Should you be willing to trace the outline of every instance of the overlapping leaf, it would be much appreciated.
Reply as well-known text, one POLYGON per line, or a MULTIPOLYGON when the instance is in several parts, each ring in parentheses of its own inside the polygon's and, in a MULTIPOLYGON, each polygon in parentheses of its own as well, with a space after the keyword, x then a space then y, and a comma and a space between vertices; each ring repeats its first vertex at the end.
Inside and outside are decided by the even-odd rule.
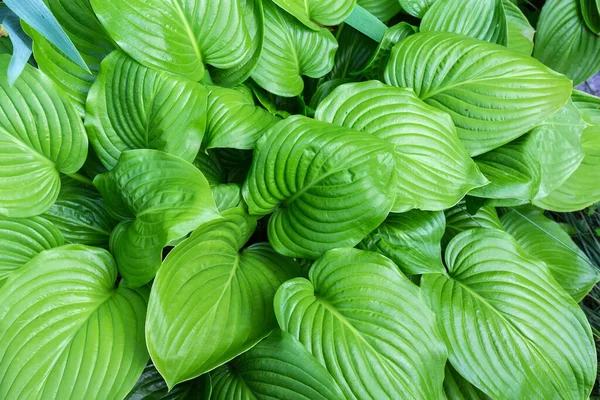
POLYGON ((423 18, 423 17, 427 11, 437 0, 398 0, 400 4, 402 9, 407 13, 411 15, 419 18, 423 18))
POLYGON ((519 7, 509 0, 503 0, 503 4, 504 8, 508 31, 507 41, 506 46, 510 49, 528 56, 532 54, 534 45, 533 41, 535 30, 531 25, 527 18, 519 8, 519 7))
POLYGON ((446 219, 446 230, 442 242, 444 248, 453 237, 464 231, 477 228, 504 229, 498 215, 496 209, 489 205, 484 205, 478 209, 476 213, 470 214, 467 209, 465 201, 462 201, 454 207, 444 211, 446 219))
POLYGON ((375 16, 381 20, 385 22, 389 20, 401 11, 401 7, 398 0, 358 0, 357 4, 361 6, 375 16))
POLYGON ((175 386, 170 392, 166 383, 160 374, 151 363, 145 367, 145 368, 135 385, 123 400, 209 400, 211 397, 212 386, 210 376, 206 374, 194 380, 184 382, 175 386))
POLYGON ((295 17, 306 26, 314 30, 320 30, 322 25, 331 26, 340 24, 350 13, 356 4, 356 0, 273 0, 274 3, 295 17))

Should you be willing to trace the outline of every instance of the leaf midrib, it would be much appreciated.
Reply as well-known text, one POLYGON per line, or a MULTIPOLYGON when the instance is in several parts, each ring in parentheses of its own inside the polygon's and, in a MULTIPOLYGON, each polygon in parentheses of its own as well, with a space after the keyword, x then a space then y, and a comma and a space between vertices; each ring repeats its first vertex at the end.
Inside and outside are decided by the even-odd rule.
POLYGON ((184 26, 187 35, 191 43, 195 53, 198 58, 198 60, 202 60, 202 56, 199 47, 195 34, 181 6, 177 0, 171 0, 174 7, 184 26))

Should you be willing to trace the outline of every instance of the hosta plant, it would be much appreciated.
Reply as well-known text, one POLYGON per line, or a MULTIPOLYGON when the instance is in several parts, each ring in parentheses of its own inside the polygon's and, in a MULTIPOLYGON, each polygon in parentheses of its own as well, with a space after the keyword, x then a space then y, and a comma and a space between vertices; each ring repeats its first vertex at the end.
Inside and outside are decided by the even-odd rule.
POLYGON ((548 213, 578 211, 600 201, 600 99, 573 88, 600 70, 600 2, 581 0, 515 1, 503 0, 61 0, 9 1, 0 8, 0 19, 8 35, 0 41, 0 399, 306 399, 588 399, 597 374, 597 357, 591 328, 579 304, 600 279, 599 271, 548 213))

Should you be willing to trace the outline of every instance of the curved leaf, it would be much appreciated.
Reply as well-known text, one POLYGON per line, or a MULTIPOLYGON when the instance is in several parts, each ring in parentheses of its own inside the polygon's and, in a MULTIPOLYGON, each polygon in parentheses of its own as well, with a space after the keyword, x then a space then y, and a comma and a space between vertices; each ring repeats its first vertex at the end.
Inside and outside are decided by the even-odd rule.
POLYGON ((530 24, 527 18, 519 8, 519 7, 509 0, 503 0, 503 4, 504 8, 508 31, 507 41, 506 46, 510 49, 514 51, 528 56, 532 54, 534 44, 533 40, 535 33, 535 29, 530 24))
POLYGON ((406 275, 419 275, 434 272, 444 271, 441 255, 441 248, 440 243, 445 231, 445 217, 443 211, 433 212, 414 210, 400 214, 390 214, 386 220, 375 230, 368 235, 359 245, 360 248, 380 253, 394 261, 406 275))
POLYGON ((470 382, 493 398, 512 399, 535 398, 565 398, 580 399, 588 397, 594 383, 596 372, 596 354, 590 328, 583 312, 553 278, 544 264, 531 259, 506 232, 490 229, 474 229, 460 234, 453 239, 446 250, 445 259, 449 274, 429 274, 422 278, 421 287, 437 317, 437 321, 449 350, 449 359, 455 369, 470 382))
POLYGON ((219 158, 212 152, 208 152, 200 151, 196 156, 193 162, 194 166, 200 170, 207 180, 211 187, 227 182, 227 177, 219 158))
POLYGON ((208 123, 203 148, 207 149, 214 148, 220 148, 253 149, 257 141, 268 128, 281 119, 262 108, 255 105, 252 94, 246 95, 238 90, 218 87, 209 87, 207 119, 208 123))
POLYGON ((32 40, 24 31, 19 17, 7 8, 6 3, 0 4, 0 16, 2 25, 4 30, 8 35, 8 40, 10 43, 10 51, 6 51, 2 54, 12 54, 6 75, 11 86, 15 82, 22 72, 32 55, 32 40))
POLYGON ((395 399, 401 392, 403 397, 418 399, 442 398, 443 371, 446 359, 446 350, 441 342, 432 314, 425 304, 420 289, 409 281, 390 260, 378 254, 354 249, 336 249, 326 253, 314 263, 309 273, 310 282, 303 278, 292 279, 283 284, 277 292, 274 303, 275 311, 280 327, 294 336, 326 367, 341 388, 346 399, 395 399))
MULTIPOLYGON (((38 70, 28 65, 12 87, 4 75, 0 75, 0 154, 0 215, 12 217, 28 217, 41 214, 48 210, 57 198, 60 188, 60 172, 68 174, 77 172, 86 160, 88 141, 82 121, 67 97, 60 91, 52 81, 38 70)), ((5 71, 10 61, 10 55, 0 55, 0 71, 5 71)))
POLYGON ((445 370, 444 387, 444 392, 448 400, 490 400, 490 398, 466 380, 448 363, 445 370))
POLYGON ((221 184, 212 187, 213 196, 216 205, 219 212, 222 212, 232 208, 240 207, 244 204, 242 196, 241 189, 240 185, 236 184, 221 184))
POLYGON ((572 94, 572 101, 575 106, 580 112, 582 117, 588 124, 595 125, 600 125, 600 98, 578 90, 574 90, 572 94))
POLYGON ((302 258, 315 258, 327 250, 338 247, 350 247, 355 245, 386 218, 394 200, 395 168, 391 146, 379 139, 353 130, 294 115, 272 126, 258 142, 252 162, 252 166, 243 187, 243 196, 252 215, 266 215, 273 212, 269 221, 269 240, 275 249, 282 254, 302 258))
POLYGON ((60 231, 50 222, 46 219, 41 217, 23 218, 8 218, 0 217, 0 287, 2 287, 8 278, 16 271, 42 251, 63 245, 64 239, 60 231))
POLYGON ((224 365, 211 372, 213 387, 212 399, 221 400, 245 398, 259 400, 266 399, 309 400, 340 400, 344 398, 339 388, 327 370, 293 337, 289 333, 277 329, 250 350, 224 365))
POLYGON ((573 80, 575 85, 579 84, 595 74, 600 68, 600 54, 597 50, 600 46, 600 37, 587 29, 580 10, 580 0, 547 0, 543 7, 537 25, 536 41, 533 56, 554 70, 563 73, 573 80))
POLYGON ((118 273, 113 258, 106 250, 79 245, 68 245, 42 252, 12 276, 0 291, 0 398, 81 399, 123 398, 134 385, 148 360, 148 355, 143 336, 148 292, 144 289, 114 288, 118 273))
POLYGON ((171 388, 178 383, 201 375, 228 361, 251 348, 276 326, 272 305, 273 297, 278 286, 287 279, 296 275, 297 269, 294 262, 278 255, 266 245, 255 245, 239 252, 256 228, 256 220, 246 215, 243 210, 235 209, 223 214, 224 219, 202 225, 168 255, 154 282, 149 304, 146 336, 149 351, 156 367, 171 388))
POLYGON ((361 6, 369 12, 384 22, 389 20, 401 11, 401 7, 398 0, 358 0, 357 4, 361 6))
POLYGON ((508 27, 503 2, 503 0, 437 0, 428 10, 423 17, 420 26, 420 32, 427 32, 433 31, 444 32, 451 32, 465 35, 480 39, 488 42, 506 45, 508 41, 508 27))
POLYGON ((422 102, 410 90, 391 87, 376 81, 346 84, 335 89, 319 106, 315 114, 315 118, 324 121, 366 132, 389 143, 393 146, 396 165, 396 198, 392 212, 402 212, 415 208, 437 211, 453 206, 470 190, 483 185, 487 182, 465 150, 457 136, 450 118, 445 114, 422 102))
POLYGON ((568 101, 572 86, 569 79, 554 72, 533 59, 508 50, 501 46, 447 32, 428 32, 411 35, 394 47, 385 75, 386 83, 396 86, 413 88, 418 96, 427 103, 450 114, 457 128, 458 135, 472 156, 478 155, 498 147, 520 136, 560 109, 568 101))
POLYGON ((146 68, 120 51, 115 51, 102 62, 100 73, 97 80, 91 88, 86 106, 86 127, 92 144, 100 160, 109 170, 114 167, 123 151, 148 148, 161 150, 181 157, 188 161, 192 161, 198 152, 203 138, 206 123, 207 93, 204 87, 185 78, 146 68))
POLYGON ((162 249, 171 242, 184 236, 201 224, 219 217, 208 183, 200 171, 191 164, 175 156, 155 150, 134 150, 124 152, 113 170, 94 178, 94 184, 103 196, 106 208, 112 216, 122 221, 110 235, 110 248, 118 263, 119 271, 130 287, 138 287, 147 283, 153 278, 161 264, 162 258, 162 249))
POLYGON ((210 400, 212 388, 210 378, 208 374, 203 375, 199 378, 176 385, 170 392, 166 383, 160 374, 151 363, 145 367, 143 372, 133 388, 123 400, 210 400))
POLYGON ((476 228, 485 228, 498 229, 502 230, 503 226, 494 207, 486 204, 479 208, 475 214, 470 214, 467 209, 465 202, 462 201, 454 207, 444 211, 446 219, 446 228, 442 243, 444 248, 453 237, 464 231, 476 228))
POLYGON ((90 5, 90 0, 46 0, 47 5, 77 49, 90 70, 83 69, 81 65, 74 62, 41 34, 33 29, 27 31, 34 40, 33 52, 39 68, 63 90, 72 100, 80 115, 85 114, 85 104, 88 92, 98 73, 102 59, 115 49, 115 45, 99 22, 90 5))
POLYGON ((273 0, 274 3, 292 15, 309 28, 316 31, 321 29, 321 25, 330 26, 339 25, 350 14, 356 3, 356 0, 273 0))
POLYGON ((587 26, 590 30, 596 34, 600 34, 600 2, 596 0, 580 0, 580 5, 583 18, 587 26))
POLYGON ((402 10, 411 15, 418 18, 423 18, 423 17, 427 11, 437 0, 398 0, 401 6, 402 10))
POLYGON ((217 2, 208 0, 196 0, 191 2, 184 0, 141 0, 121 1, 89 0, 96 14, 104 27, 120 48, 136 60, 147 67, 182 75, 198 82, 204 75, 204 63, 223 69, 235 68, 246 63, 248 57, 255 49, 243 13, 247 11, 242 9, 237 0, 222 0, 217 2))

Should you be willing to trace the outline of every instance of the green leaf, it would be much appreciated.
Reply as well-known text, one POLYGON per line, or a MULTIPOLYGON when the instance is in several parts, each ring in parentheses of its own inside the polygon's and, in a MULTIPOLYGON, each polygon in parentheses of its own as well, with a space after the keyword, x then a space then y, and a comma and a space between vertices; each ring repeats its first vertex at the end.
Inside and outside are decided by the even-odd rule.
POLYGON ((86 108, 86 127, 92 144, 101 161, 109 170, 114 167, 123 151, 135 149, 157 149, 181 157, 187 161, 192 161, 198 152, 202 141, 206 124, 207 92, 203 86, 185 78, 147 68, 133 60, 121 51, 115 51, 102 62, 100 74, 90 91, 86 108))
POLYGON ((309 273, 310 281, 303 278, 295 278, 283 284, 277 292, 274 303, 275 311, 280 327, 291 334, 304 345, 331 374, 343 391, 344 397, 348 399, 385 398, 396 398, 400 392, 404 398, 419 399, 442 398, 443 371, 446 359, 446 349, 442 343, 431 312, 426 305, 419 288, 410 282, 389 259, 378 254, 355 249, 336 249, 326 253, 314 263, 309 273))
POLYGON ((583 18, 587 26, 592 32, 596 34, 600 34, 600 1, 594 0, 580 0, 580 5, 583 18))
POLYGON ((218 87, 209 87, 207 119, 208 121, 206 134, 203 149, 220 148, 253 149, 257 141, 268 128, 281 119, 262 108, 255 105, 251 92, 247 95, 237 90, 218 87))
POLYGON ((271 213, 268 230, 270 242, 277 251, 284 255, 303 258, 315 258, 329 249, 354 246, 385 219, 393 203, 395 182, 395 165, 391 146, 379 139, 353 130, 299 116, 292 116, 271 127, 257 143, 250 171, 243 187, 243 196, 252 215, 266 215, 271 213))
POLYGON ((470 383, 463 377, 448 363, 445 370, 444 389, 445 394, 448 400, 491 400, 490 398, 470 383))
POLYGON ((117 270, 112 256, 105 250, 79 245, 68 245, 44 251, 13 275, 0 290, 0 398, 79 399, 96 399, 123 398, 134 385, 149 359, 143 335, 148 293, 146 289, 116 288, 117 270))
POLYGON ((528 56, 532 54, 534 44, 533 40, 535 33, 535 29, 532 27, 527 18, 519 8, 519 7, 509 0, 503 0, 503 4, 504 8, 508 31, 507 41, 506 46, 510 49, 514 51, 528 56))
POLYGON ((446 247, 449 241, 455 236, 464 231, 476 228, 485 228, 498 229, 502 230, 503 226, 494 207, 487 204, 479 208, 477 212, 472 215, 468 212, 465 201, 462 201, 454 207, 444 211, 446 219, 446 228, 444 236, 442 240, 442 247, 446 247))
POLYGON ((20 18, 9 9, 4 2, 0 6, 0 21, 4 30, 8 35, 7 39, 10 43, 10 49, 3 53, 12 55, 6 74, 11 85, 14 83, 23 71, 26 65, 31 58, 32 54, 32 40, 24 31, 22 27, 20 18))
POLYGON ((201 375, 228 361, 251 348, 271 331, 276 325, 272 307, 273 296, 281 283, 298 273, 296 263, 276 254, 268 245, 259 244, 240 251, 255 229, 257 221, 238 208, 223 214, 223 219, 202 225, 168 255, 154 282, 149 303, 146 336, 149 351, 156 366, 171 388, 178 383, 201 375))
POLYGON ((501 46, 447 32, 426 32, 413 35, 403 40, 394 47, 385 75, 386 83, 396 86, 413 88, 418 96, 427 103, 450 114, 457 128, 458 135, 472 156, 484 153, 507 143, 529 131, 533 127, 560 109, 567 101, 571 92, 572 85, 569 79, 551 70, 535 60, 511 51, 501 46))
POLYGON ((104 208, 104 203, 99 192, 93 187, 85 186, 71 178, 63 177, 61 181, 61 189, 56 202, 43 216, 58 228, 64 237, 67 243, 82 244, 107 248, 111 232, 117 223, 104 208))
POLYGON ((396 198, 392 212, 403 212, 414 208, 437 211, 453 206, 470 190, 487 183, 457 137, 452 121, 447 115, 424 103, 410 90, 388 86, 377 81, 346 84, 335 89, 319 106, 315 114, 315 118, 323 121, 366 132, 389 143, 393 147, 396 164, 396 198))
POLYGON ((21 218, 10 218, 0 217, 0 234, 2 246, 0 248, 0 287, 2 287, 8 278, 15 272, 42 251, 63 245, 64 241, 63 235, 51 222, 46 219, 41 217, 21 218))
POLYGON ((322 79, 326 82, 334 79, 345 78, 356 75, 365 65, 377 47, 376 43, 359 31, 348 25, 344 24, 337 30, 336 37, 339 47, 334 58, 334 65, 330 72, 322 79))
POLYGON ((480 39, 488 42, 506 45, 508 41, 508 27, 503 2, 503 0, 437 0, 428 10, 423 17, 420 26, 420 32, 427 32, 433 31, 442 32, 451 32, 465 35, 480 39))
POLYGON ((382 21, 385 22, 389 20, 401 11, 401 8, 398 0, 358 0, 357 3, 359 5, 378 18, 382 21))
MULTIPOLYGON (((86 160, 88 142, 82 121, 67 97, 60 91, 52 81, 38 70, 27 64, 20 78, 11 87, 5 75, 0 74, 0 122, 0 215, 12 217, 28 217, 41 214, 48 210, 57 198, 60 188, 60 172, 68 174, 77 172, 86 160)), ((10 55, 0 55, 0 71, 5 71, 10 61, 10 55)))
POLYGON ((196 81, 202 80, 206 63, 220 69, 229 69, 244 66, 248 61, 248 57, 256 50, 244 16, 245 11, 237 0, 224 0, 220 1, 198 0, 191 2, 184 0, 163 1, 159 0, 134 0, 125 2, 119 1, 90 0, 93 8, 101 23, 122 50, 147 67, 179 74, 196 81))
POLYGON ((415 17, 419 18, 423 18, 423 17, 427 11, 437 0, 398 0, 403 11, 415 17))
POLYGON ((564 398, 581 399, 589 397, 596 375, 596 353, 589 324, 583 312, 554 279, 544 264, 531 258, 506 232, 490 229, 474 229, 457 235, 448 246, 445 255, 448 274, 429 274, 422 278, 421 287, 437 317, 437 322, 449 351, 449 359, 455 369, 470 382, 492 398, 513 399, 536 398, 564 398))
POLYGON ((241 186, 237 184, 234 183, 230 184, 222 184, 212 187, 213 196, 215 201, 215 203, 219 212, 222 212, 232 208, 240 207, 244 204, 241 191, 241 186))
POLYGON ((287 332, 277 329, 250 350, 224 365, 211 372, 213 383, 213 393, 211 398, 215 400, 223 400, 243 398, 261 400, 275 399, 298 400, 340 400, 344 398, 339 388, 327 370, 307 351, 305 347, 287 332))
POLYGON ((172 241, 182 238, 201 224, 219 217, 208 183, 200 171, 191 164, 175 156, 155 150, 134 150, 124 152, 113 170, 94 178, 94 184, 103 196, 106 208, 113 217, 122 221, 110 235, 110 248, 118 263, 119 271, 130 287, 138 287, 147 283, 153 278, 161 264, 162 258, 162 249, 172 241))
POLYGON ((582 117, 588 124, 595 125, 600 125, 600 98, 578 90, 574 90, 572 94, 572 101, 575 106, 580 112, 582 117))
POLYGON ((251 76, 259 85, 270 92, 280 96, 292 97, 300 94, 304 87, 302 75, 317 78, 324 76, 332 69, 333 65, 334 54, 338 46, 336 40, 330 32, 324 28, 314 31, 301 24, 291 16, 270 2, 264 2, 265 20, 265 34, 263 50, 259 62, 251 76))
POLYGON ((600 68, 600 54, 597 50, 600 46, 600 37, 587 29, 580 10, 580 0, 547 0, 543 7, 538 21, 534 53, 534 57, 553 69, 566 75, 577 85, 595 74, 600 68))
POLYGON ((445 268, 442 263, 440 243, 445 231, 445 217, 443 211, 433 212, 414 210, 400 214, 390 214, 386 220, 375 230, 368 235, 359 245, 360 248, 380 253, 394 261, 406 275, 419 275, 434 272, 442 272, 445 268))
POLYGON ((526 209, 521 208, 512 211, 502 216, 501 221, 506 231, 513 236, 522 248, 533 257, 545 262, 550 272, 554 278, 573 298, 577 302, 582 300, 600 278, 600 274, 588 258, 571 239, 567 233, 554 221, 545 217, 542 210, 531 207, 526 209))
POLYGON ((351 12, 356 3, 356 0, 273 0, 273 2, 296 18, 306 26, 311 29, 317 31, 321 29, 320 25, 331 26, 339 25, 351 12))
POLYGON ((352 11, 344 20, 344 24, 352 27, 366 36, 376 42, 380 42, 384 35, 387 26, 367 10, 357 4, 354 7, 352 11))
POLYGON ((63 90, 71 99, 81 116, 85 113, 85 104, 88 92, 98 73, 102 59, 115 49, 115 45, 101 25, 93 11, 89 0, 46 0, 49 9, 56 18, 81 55, 89 69, 85 69, 79 64, 73 61, 54 45, 42 34, 32 29, 27 30, 34 40, 33 52, 39 68, 63 90))
POLYGON ((170 392, 166 383, 160 374, 151 363, 145 367, 143 372, 133 388, 123 400, 210 400, 212 388, 210 377, 207 373, 193 380, 185 382, 175 386, 170 392))
POLYGON ((226 173, 221 164, 219 157, 216 156, 214 152, 208 152, 200 151, 196 156, 193 162, 194 166, 200 170, 207 180, 210 186, 213 187, 222 183, 226 183, 227 181, 226 173))

